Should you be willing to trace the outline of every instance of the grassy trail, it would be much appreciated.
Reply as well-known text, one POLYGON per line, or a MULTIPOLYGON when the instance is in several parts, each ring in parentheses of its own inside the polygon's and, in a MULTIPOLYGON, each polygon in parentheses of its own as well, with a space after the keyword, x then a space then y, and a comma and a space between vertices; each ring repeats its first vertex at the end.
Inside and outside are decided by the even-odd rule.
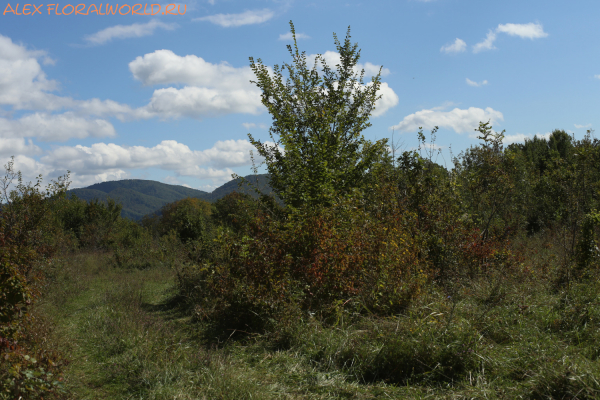
POLYGON ((236 366, 228 362, 226 357, 218 351, 208 352, 197 339, 187 320, 165 303, 172 295, 173 273, 170 269, 157 268, 146 270, 121 270, 113 268, 105 256, 97 254, 81 254, 67 260, 50 292, 37 311, 43 315, 49 316, 55 324, 55 340, 71 361, 65 373, 67 387, 72 399, 163 399, 262 398, 251 394, 260 392, 258 385, 251 380, 237 376, 236 366))
POLYGON ((374 398, 371 394, 362 397, 357 383, 347 383, 339 373, 319 374, 297 354, 269 350, 260 345, 246 346, 233 343, 229 346, 206 346, 188 317, 181 314, 167 302, 173 297, 174 273, 171 269, 126 270, 114 268, 104 254, 79 254, 67 259, 54 279, 54 285, 36 311, 54 321, 54 340, 71 361, 64 375, 71 399, 237 399, 355 398, 374 398))
POLYGON ((54 324, 53 340, 70 361, 64 376, 70 399, 391 399, 600 399, 600 310, 598 306, 600 283, 594 281, 555 293, 530 283, 514 284, 504 279, 488 280, 472 285, 469 293, 455 300, 439 293, 432 293, 413 305, 407 313, 388 320, 365 319, 344 325, 325 326, 314 320, 299 321, 291 344, 282 350, 264 336, 237 342, 234 332, 230 338, 211 339, 204 326, 191 321, 189 312, 182 312, 173 303, 175 284, 173 269, 157 267, 144 270, 115 268, 107 255, 86 253, 71 256, 60 262, 46 296, 35 312, 54 324), (399 376, 406 380, 393 382, 399 376))

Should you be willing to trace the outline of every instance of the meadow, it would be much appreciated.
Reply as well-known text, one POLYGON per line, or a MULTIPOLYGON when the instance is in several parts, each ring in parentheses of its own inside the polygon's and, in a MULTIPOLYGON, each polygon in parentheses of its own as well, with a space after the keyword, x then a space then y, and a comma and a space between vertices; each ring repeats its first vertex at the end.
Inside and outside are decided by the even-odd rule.
POLYGON ((504 147, 504 132, 494 132, 488 121, 478 124, 478 143, 453 157, 451 165, 438 165, 435 127, 427 137, 420 129, 418 149, 399 151, 395 143, 367 140, 361 135, 378 98, 379 75, 368 86, 354 69, 360 54, 348 35, 343 42, 334 39, 342 61, 335 68, 308 69, 305 54, 290 46, 293 63, 270 69, 259 60, 250 60, 265 105, 274 118, 270 131, 274 145, 249 137, 266 166, 272 193, 247 194, 248 186, 212 202, 188 197, 164 205, 138 222, 121 217, 122 207, 112 199, 87 201, 65 196, 70 183, 68 174, 42 188, 42 182, 25 183, 10 161, 0 182, 0 399, 531 399, 600 399, 600 249, 600 142, 591 130, 579 141, 562 130, 504 147))

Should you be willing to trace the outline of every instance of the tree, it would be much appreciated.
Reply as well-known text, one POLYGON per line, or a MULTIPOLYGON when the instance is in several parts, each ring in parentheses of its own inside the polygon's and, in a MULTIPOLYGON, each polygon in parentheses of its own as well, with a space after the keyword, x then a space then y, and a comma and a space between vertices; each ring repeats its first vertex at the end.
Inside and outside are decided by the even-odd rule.
POLYGON ((357 44, 350 43, 350 27, 343 44, 334 36, 335 44, 340 56, 340 61, 335 70, 328 66, 322 55, 316 55, 314 67, 308 68, 306 52, 299 52, 296 40, 294 24, 290 21, 294 44, 287 46, 293 60, 292 64, 275 65, 272 72, 259 59, 255 62, 250 56, 250 65, 257 78, 254 82, 262 91, 261 101, 267 108, 273 119, 270 135, 275 144, 263 143, 249 134, 250 141, 265 160, 270 176, 270 183, 275 193, 289 206, 297 208, 303 205, 329 204, 333 195, 345 194, 362 185, 370 168, 381 159, 386 150, 386 139, 373 143, 365 139, 360 133, 371 125, 368 121, 378 99, 377 93, 380 87, 380 73, 365 85, 363 80, 364 70, 357 72, 357 64, 361 54, 357 44), (283 74, 286 69, 289 76, 286 80, 283 74))
POLYGON ((197 198, 191 198, 189 197, 178 201, 164 205, 161 209, 162 216, 159 223, 159 229, 163 235, 169 233, 169 231, 174 230, 181 241, 185 242, 202 239, 207 234, 208 228, 208 221, 211 214, 211 203, 197 198))

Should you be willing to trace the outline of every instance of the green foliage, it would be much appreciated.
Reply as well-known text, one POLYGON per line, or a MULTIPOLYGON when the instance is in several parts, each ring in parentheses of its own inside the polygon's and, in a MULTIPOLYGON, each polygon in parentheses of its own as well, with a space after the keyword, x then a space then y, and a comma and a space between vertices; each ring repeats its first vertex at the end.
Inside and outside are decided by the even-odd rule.
POLYGON ((164 235, 170 231, 174 230, 182 242, 186 242, 201 239, 207 235, 209 220, 211 213, 211 205, 206 201, 194 198, 187 198, 165 205, 161 210, 161 217, 158 226, 159 232, 164 235))
POLYGON ((56 238, 59 231, 54 223, 52 211, 59 205, 69 184, 67 175, 48 185, 45 191, 41 187, 41 175, 35 184, 23 184, 21 173, 14 171, 12 159, 5 167, 5 176, 0 180, 3 204, 0 213, 0 399, 17 398, 22 395, 32 399, 55 393, 60 387, 52 375, 57 370, 58 362, 53 355, 44 356, 43 351, 40 347, 42 338, 30 340, 36 327, 29 313, 30 306, 39 298, 44 282, 45 269, 55 251, 56 238), (10 187, 16 181, 15 189, 10 187))
MULTIPOLYGON (((38 393, 55 391, 47 365, 40 370, 23 344, 31 334, 25 313, 38 294, 44 265, 63 239, 72 238, 81 248, 108 251, 112 269, 93 269, 111 283, 100 301, 88 299, 98 313, 88 315, 82 331, 93 345, 90 358, 106 367, 99 374, 102 384, 124 385, 130 397, 148 395, 156 365, 180 350, 172 341, 159 357, 138 351, 156 320, 145 312, 154 306, 142 302, 145 288, 126 280, 117 292, 113 278, 122 273, 139 278, 172 268, 178 291, 174 300, 184 300, 197 323, 192 334, 227 348, 243 333, 246 345, 265 344, 259 357, 247 356, 254 369, 289 351, 296 370, 304 370, 302 379, 311 382, 296 392, 310 397, 323 379, 333 386, 331 376, 355 387, 392 388, 399 399, 410 389, 415 397, 516 398, 598 398, 600 346, 598 294, 600 207, 600 143, 590 132, 580 141, 557 129, 549 136, 503 147, 504 132, 494 132, 489 122, 481 122, 477 130, 481 142, 454 158, 452 170, 436 163, 435 127, 428 144, 422 130, 418 131, 419 149, 396 156, 394 148, 390 155, 385 140, 372 143, 361 135, 378 98, 380 75, 364 84, 364 72, 355 71, 361 53, 348 34, 342 44, 334 35, 341 62, 333 70, 319 54, 312 69, 296 44, 294 26, 290 23, 295 44, 288 46, 293 62, 271 70, 259 60, 249 59, 265 105, 273 117, 272 144, 249 138, 266 162, 275 196, 237 192, 220 197, 237 183, 224 184, 215 204, 189 197, 162 206, 161 213, 144 218, 141 225, 120 218, 121 208, 114 202, 65 200, 62 180, 45 193, 19 182, 16 193, 7 193, 7 182, 16 177, 9 166, 0 226, 0 297, 0 355, 5 393, 21 395, 29 383, 38 393)), ((201 394, 216 397, 256 397, 260 386, 239 381, 230 391, 228 382, 237 378, 220 367, 206 367, 207 374, 191 378, 192 385, 215 385, 201 394)), ((350 397, 356 393, 338 391, 335 395, 350 397)), ((159 339, 168 332, 161 325, 159 339)), ((185 361, 190 368, 205 368, 185 361)))
POLYGON ((471 148, 455 160, 455 169, 462 187, 464 200, 471 218, 481 232, 482 241, 495 237, 503 237, 520 229, 524 222, 522 217, 519 186, 516 178, 520 172, 514 156, 509 152, 504 152, 502 142, 505 132, 493 132, 489 123, 481 123, 477 130, 480 134, 478 138, 483 141, 481 146, 471 148))
POLYGON ((113 253, 113 259, 116 267, 127 269, 147 269, 163 263, 167 264, 165 255, 160 246, 160 240, 153 238, 152 234, 149 230, 134 222, 126 219, 120 219, 117 224, 114 234, 111 236, 110 247, 113 253))
POLYGON ((316 205, 331 204, 334 196, 350 193, 353 188, 361 187, 370 168, 382 158, 385 150, 386 139, 373 143, 365 139, 360 133, 370 125, 368 119, 375 106, 381 82, 379 74, 364 86, 364 69, 359 75, 355 69, 361 54, 357 44, 351 44, 349 29, 343 44, 334 36, 336 46, 341 59, 335 70, 328 66, 322 55, 317 55, 313 68, 308 67, 306 53, 300 52, 296 42, 294 26, 290 23, 295 45, 287 47, 294 62, 273 67, 273 72, 259 60, 250 59, 250 65, 257 78, 256 84, 262 91, 262 102, 272 116, 274 122, 269 132, 275 144, 263 143, 249 135, 250 141, 265 160, 270 176, 270 183, 276 194, 288 206, 316 205), (284 78, 286 69, 289 76, 284 78))
POLYGON ((212 217, 216 224, 227 226, 237 232, 241 232, 246 231, 254 217, 258 211, 258 204, 249 194, 233 192, 228 194, 214 203, 214 210, 212 217))
POLYGON ((75 237, 80 247, 91 249, 105 249, 109 246, 112 236, 116 230, 121 217, 122 206, 110 198, 105 202, 95 199, 86 201, 73 196, 69 199, 62 200, 63 205, 57 213, 57 217, 64 230, 75 237))
POLYGON ((598 261, 600 258, 600 251, 598 248, 596 231, 600 228, 600 213, 594 209, 593 211, 585 215, 584 219, 581 225, 581 231, 576 249, 577 265, 581 271, 592 268, 592 266, 598 267, 598 261))
POLYGON ((344 309, 360 313, 390 314, 403 309, 430 278, 430 270, 427 261, 417 259, 417 243, 411 236, 414 221, 412 215, 399 206, 394 213, 373 214, 366 211, 359 202, 342 198, 331 206, 293 211, 284 221, 260 209, 244 237, 225 232, 216 239, 221 250, 219 256, 187 268, 180 279, 181 289, 195 305, 197 315, 215 322, 222 321, 227 324, 226 329, 240 329, 259 332, 276 329, 271 321, 282 321, 304 311, 315 312, 333 320, 344 309))

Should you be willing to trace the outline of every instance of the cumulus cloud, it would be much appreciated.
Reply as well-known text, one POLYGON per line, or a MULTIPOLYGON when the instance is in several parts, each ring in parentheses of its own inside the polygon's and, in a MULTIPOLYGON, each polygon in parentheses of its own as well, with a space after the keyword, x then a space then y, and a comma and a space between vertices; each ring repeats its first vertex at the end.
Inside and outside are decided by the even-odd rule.
POLYGON ((372 114, 375 117, 381 116, 388 110, 393 107, 397 105, 399 101, 397 94, 393 91, 386 82, 382 82, 378 93, 382 96, 375 104, 375 109, 372 114))
MULTIPOLYGON (((239 113, 258 114, 264 110, 261 100, 261 91, 249 81, 256 78, 249 67, 236 68, 226 63, 214 64, 194 55, 179 56, 169 50, 159 50, 138 57, 128 65, 135 79, 146 85, 161 85, 182 84, 187 86, 180 88, 170 87, 155 90, 149 104, 135 111, 140 118, 151 115, 167 118, 189 117, 198 118, 208 115, 223 115, 231 113, 239 113)), ((378 101, 374 116, 382 115, 385 111, 398 103, 398 97, 386 83, 382 83, 380 92, 384 97, 378 101)), ((367 75, 376 75, 381 67, 368 62, 356 66, 356 73, 363 69, 367 75)), ((336 52, 328 51, 322 55, 327 63, 332 66, 340 63, 340 55, 336 52)), ((307 57, 309 63, 314 63, 316 53, 307 57)), ((384 68, 381 75, 388 75, 390 71, 384 68)), ((114 110, 120 109, 117 105, 111 105, 114 110)), ((102 108, 99 104, 95 108, 102 108)))
MULTIPOLYGON (((40 174, 44 177, 51 176, 54 171, 51 167, 42 163, 27 155, 21 154, 14 154, 14 165, 13 166, 15 171, 19 171, 23 174, 23 179, 25 182, 34 181, 40 174)), ((9 157, 13 155, 13 154, 10 154, 9 157)), ((8 156, 6 160, 8 162, 8 156)))
POLYGON ((485 109, 471 107, 467 109, 454 108, 452 111, 444 111, 437 109, 422 110, 407 116, 398 124, 388 128, 407 132, 412 131, 417 131, 421 126, 428 131, 436 126, 442 128, 451 129, 458 133, 471 132, 479 126, 479 122, 484 121, 491 121, 492 125, 499 121, 503 121, 503 114, 489 107, 485 109))
POLYGON ((592 127, 592 124, 581 125, 579 124, 574 124, 575 128, 580 129, 587 129, 592 127))
POLYGON ((481 42, 477 43, 473 48, 473 53, 477 53, 481 51, 494 49, 496 48, 493 44, 497 37, 495 32, 494 32, 490 30, 487 35, 485 39, 481 42))
POLYGON ((469 86, 478 87, 484 86, 488 84, 488 80, 484 80, 480 82, 473 81, 468 78, 466 78, 466 82, 469 86))
POLYGON ((466 50, 466 43, 462 40, 458 38, 455 39, 454 43, 443 46, 440 50, 442 52, 448 54, 453 54, 463 52, 466 50))
POLYGON ((523 134, 519 133, 511 135, 505 135, 503 141, 503 145, 508 145, 514 143, 522 143, 528 140, 532 140, 534 136, 543 139, 548 140, 552 132, 548 132, 544 134, 538 133, 534 135, 530 134, 523 134))
MULTIPOLYGON (((293 37, 291 32, 287 32, 287 33, 279 35, 279 40, 293 40, 293 37)), ((297 40, 304 39, 308 39, 311 38, 307 35, 303 33, 296 33, 296 38, 297 40)))
POLYGON ((62 98, 50 93, 57 90, 59 86, 56 81, 47 79, 38 60, 41 59, 46 64, 52 63, 45 52, 28 50, 23 46, 13 43, 10 38, 0 35, 0 106, 9 106, 15 109, 27 109, 56 110, 73 103, 71 99, 62 98))
POLYGON ((42 152, 40 148, 33 143, 32 139, 28 139, 15 137, 0 137, 0 156, 3 160, 8 158, 12 156, 21 155, 36 155, 42 152))
POLYGON ((227 63, 214 64, 194 55, 179 56, 169 50, 157 50, 157 51, 138 57, 129 64, 129 68, 135 78, 145 85, 156 85, 185 84, 183 88, 170 87, 155 90, 149 104, 138 111, 139 116, 148 115, 155 115, 165 118, 174 118, 185 116, 196 118, 208 115, 222 115, 230 113, 244 113, 257 114, 263 111, 260 95, 260 90, 249 81, 255 78, 250 67, 235 68, 227 63))
POLYGON ((195 55, 180 56, 169 50, 158 50, 143 56, 139 56, 128 65, 135 79, 140 81, 145 85, 156 85, 179 84, 212 87, 223 87, 231 89, 243 87, 254 87, 249 81, 255 78, 251 68, 247 66, 236 68, 225 62, 218 64, 213 64, 195 55))
POLYGON ((597 79, 600 79, 600 74, 598 74, 596 75, 593 76, 597 79))
POLYGON ((233 113, 242 113, 257 114, 262 111, 262 105, 260 101, 260 93, 252 91, 238 90, 223 91, 216 89, 200 87, 186 87, 178 89, 172 87, 168 88, 155 90, 149 104, 143 108, 145 112, 164 118, 177 118, 184 117, 199 118, 205 116, 210 116, 223 115, 233 113))
POLYGON ((87 35, 84 39, 88 44, 95 45, 101 45, 106 43, 115 39, 120 39, 142 37, 152 35, 156 29, 173 30, 179 26, 173 23, 163 23, 156 19, 153 19, 146 23, 136 23, 129 25, 118 25, 106 28, 90 35, 87 35))
POLYGON ((112 100, 102 100, 95 98, 87 100, 77 101, 72 107, 80 114, 97 116, 102 117, 115 117, 122 121, 128 121, 136 119, 146 119, 151 118, 155 115, 143 107, 134 109, 128 105, 119 103, 112 100))
MULTIPOLYGON (((144 109, 134 110, 130 107, 111 100, 101 100, 97 99, 85 100, 75 100, 69 97, 58 96, 52 93, 59 89, 58 82, 48 79, 41 66, 39 60, 44 64, 52 64, 51 60, 44 51, 31 51, 20 45, 14 44, 10 38, 0 35, 0 106, 10 107, 14 110, 28 110, 43 111, 47 117, 49 112, 70 109, 78 115, 90 115, 102 117, 116 116, 119 120, 151 117, 144 109)), ((0 108, 0 115, 8 115, 7 111, 0 108)), ((53 117, 55 125, 61 117, 53 117)), ((104 136, 105 134, 97 135, 92 133, 91 136, 104 136)), ((68 118, 73 121, 74 116, 68 118)))
POLYGON ((219 14, 193 19, 193 21, 207 21, 223 27, 235 27, 253 24, 259 24, 267 21, 272 18, 275 14, 271 9, 263 9, 261 10, 249 10, 242 13, 234 14, 219 14))
POLYGON ((105 120, 99 119, 87 119, 83 117, 77 116, 71 112, 55 115, 44 113, 36 113, 25 116, 17 120, 0 119, 0 137, 7 138, 21 138, 30 137, 45 141, 65 141, 72 138, 103 137, 110 137, 115 136, 115 130, 112 124, 105 120))
POLYGON ((544 32, 542 25, 538 23, 518 24, 509 23, 505 24, 499 24, 495 30, 490 30, 483 41, 473 46, 473 52, 477 53, 481 51, 495 49, 494 43, 497 38, 497 33, 504 33, 510 36, 516 36, 527 39, 535 39, 547 37, 548 33, 544 32))
POLYGON ((509 23, 498 25, 496 31, 500 33, 505 33, 511 36, 518 36, 522 38, 534 39, 547 37, 548 33, 544 32, 542 25, 538 23, 518 24, 509 23))
POLYGON ((247 140, 234 140, 218 141, 212 148, 200 151, 192 150, 186 145, 173 140, 166 140, 153 147, 135 146, 123 146, 111 143, 96 143, 90 146, 65 146, 54 148, 40 159, 44 164, 51 165, 56 169, 73 171, 80 175, 97 177, 104 173, 122 176, 127 170, 148 168, 152 167, 175 172, 179 176, 189 176, 204 179, 222 178, 231 175, 233 167, 251 165, 250 151, 254 148, 247 140))

